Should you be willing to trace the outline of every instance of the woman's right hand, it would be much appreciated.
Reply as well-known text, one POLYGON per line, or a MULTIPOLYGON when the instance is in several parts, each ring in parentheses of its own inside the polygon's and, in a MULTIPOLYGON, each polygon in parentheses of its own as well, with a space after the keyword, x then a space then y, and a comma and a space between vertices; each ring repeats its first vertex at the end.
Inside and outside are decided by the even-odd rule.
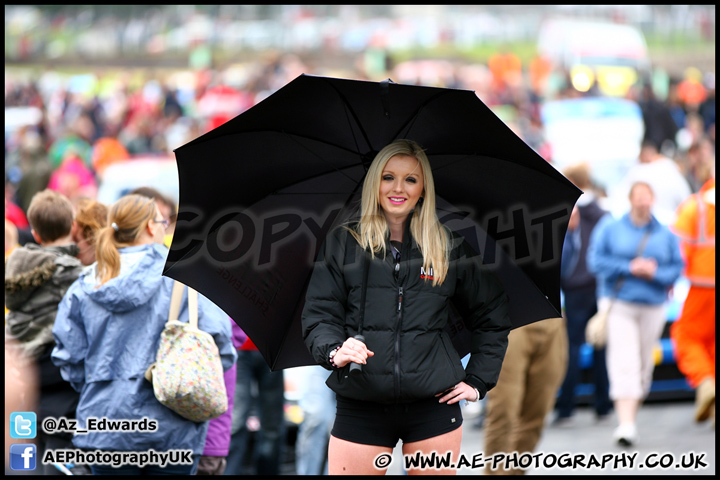
POLYGON ((375 353, 369 350, 364 343, 350 336, 342 345, 333 358, 334 363, 339 369, 351 362, 354 362, 360 364, 366 364, 367 358, 373 356, 375 353))

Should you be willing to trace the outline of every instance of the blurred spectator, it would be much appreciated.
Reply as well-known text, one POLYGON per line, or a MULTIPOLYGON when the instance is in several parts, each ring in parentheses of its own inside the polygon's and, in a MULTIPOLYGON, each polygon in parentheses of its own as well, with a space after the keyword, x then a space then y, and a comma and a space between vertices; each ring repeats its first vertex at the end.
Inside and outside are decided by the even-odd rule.
POLYGON ((552 149, 550 144, 545 138, 543 125, 539 113, 535 111, 531 111, 519 119, 520 137, 543 158, 547 161, 552 163, 552 149))
POLYGON ((83 116, 74 121, 51 145, 48 153, 50 164, 53 169, 57 169, 63 162, 66 157, 72 152, 81 159, 84 166, 88 168, 92 168, 92 147, 90 141, 93 131, 92 123, 87 117, 83 116))
POLYGON ((693 144, 681 159, 681 164, 684 175, 693 193, 697 192, 711 176, 711 172, 714 166, 715 161, 714 148, 710 140, 707 136, 703 136, 699 141, 693 144))
POLYGON ((159 209, 164 220, 168 222, 165 229, 165 235, 164 244, 169 248, 171 244, 177 217, 177 207, 174 201, 160 192, 156 188, 146 186, 144 187, 139 187, 131 191, 131 193, 142 195, 154 199, 159 209))
POLYGON ((679 129, 668 107, 663 103, 656 99, 651 84, 648 83, 642 86, 641 97, 638 103, 641 109, 645 130, 643 141, 649 140, 660 147, 660 151, 672 156, 676 148, 676 136, 679 129))
POLYGON ((669 225, 674 221, 676 209, 691 193, 690 186, 676 162, 660 153, 659 147, 654 141, 645 140, 642 144, 639 156, 639 162, 631 167, 617 188, 611 194, 609 199, 611 210, 616 216, 622 215, 622 212, 627 212, 630 187, 636 182, 641 181, 649 183, 654 193, 653 214, 662 225, 669 225))
MULTIPOLYGON (((24 442, 25 440, 12 438, 10 430, 10 415, 15 412, 31 412, 37 410, 38 381, 38 373, 36 365, 28 362, 22 358, 16 344, 13 340, 6 340, 4 354, 5 374, 4 378, 5 388, 5 444, 7 448, 11 444, 24 442)), ((5 450, 5 475, 11 474, 9 456, 9 448, 5 450)))
POLYGON ((707 134, 711 134, 711 131, 714 131, 715 119, 715 73, 708 73, 706 82, 707 92, 708 90, 707 98, 700 104, 698 113, 700 114, 703 120, 704 129, 707 134))
POLYGON ((679 237, 685 262, 685 275, 691 284, 680 316, 671 326, 670 334, 675 346, 674 352, 678 368, 685 376, 696 393, 695 421, 700 422, 711 418, 714 426, 715 406, 715 276, 715 179, 713 174, 697 193, 688 198, 680 207, 676 223, 671 228, 679 237))
POLYGON ((687 133, 688 138, 691 145, 696 143, 702 138, 706 136, 704 122, 702 118, 699 113, 693 112, 689 112, 686 116, 686 123, 684 129, 687 133))
POLYGON ((113 137, 103 137, 96 140, 92 147, 91 163, 95 173, 99 179, 102 179, 104 171, 108 166, 114 163, 124 161, 130 159, 130 154, 123 144, 117 139, 113 137))
POLYGON ((660 338, 666 322, 665 307, 669 290, 680 276, 683 266, 678 240, 667 227, 659 222, 652 213, 654 198, 653 189, 649 183, 637 182, 630 187, 630 211, 618 219, 608 215, 601 220, 592 233, 587 258, 588 270, 598 278, 600 301, 605 302, 615 295, 607 320, 607 363, 610 391, 619 425, 613 433, 613 439, 623 446, 632 446, 638 439, 636 424, 637 412, 650 390, 654 368, 653 349, 660 338), (615 293, 615 285, 620 277, 622 283, 615 293))
POLYGON ((151 116, 146 113, 142 112, 133 116, 127 125, 120 132, 117 139, 124 145, 130 155, 137 155, 157 152, 153 144, 153 122, 151 116))
POLYGON ((96 198, 97 195, 98 185, 93 172, 74 151, 68 151, 65 155, 59 167, 51 173, 47 188, 58 192, 67 197, 75 205, 80 199, 87 198, 96 198))
MULTIPOLYGON (((236 379, 236 363, 231 368, 224 372, 224 379, 228 401, 228 409, 220 417, 210 420, 203 453, 198 464, 197 475, 223 475, 227 465, 227 457, 229 450, 231 435, 232 417, 236 379)), ((247 340, 247 336, 237 324, 228 316, 232 329, 232 345, 237 349, 247 340)))
MULTIPOLYGON (((591 184, 589 165, 582 163, 565 168, 564 175, 583 191, 573 211, 563 245, 562 258, 561 288, 564 295, 566 326, 568 338, 568 369, 556 402, 557 415, 553 423, 556 427, 570 423, 576 404, 576 388, 580 379, 580 348, 585 342, 585 329, 588 321, 597 311, 597 284, 595 276, 589 272, 587 265, 587 252, 592 231, 603 216, 607 214, 600 206, 591 184)), ((598 421, 606 419, 613 407, 609 397, 609 388, 605 355, 605 349, 594 349, 592 356, 592 383, 594 387, 593 408, 598 421)))
POLYGON ((685 127, 686 118, 686 114, 683 103, 678 94, 678 81, 671 81, 669 86, 666 104, 671 115, 678 129, 681 129, 685 127))
POLYGON ((178 98, 176 89, 169 88, 167 85, 162 85, 162 89, 164 93, 163 112, 164 117, 181 117, 184 113, 183 108, 178 98))
POLYGON ((249 337, 238 351, 237 368, 237 379, 232 420, 232 434, 225 475, 278 475, 280 471, 280 464, 283 457, 286 432, 284 414, 284 374, 282 370, 272 371, 255 345, 249 337))
MULTIPOLYGON (((487 411, 484 423, 485 434, 484 457, 488 458, 499 453, 514 453, 522 454, 534 452, 542 434, 547 416, 552 410, 558 390, 565 376, 568 358, 567 336, 562 318, 550 318, 511 330, 508 339, 508 346, 496 386, 487 393, 487 411)), ((525 470, 518 467, 500 465, 494 471, 491 467, 491 462, 486 462, 484 475, 497 475, 524 474, 525 470)))
POLYGON ((18 242, 20 245, 24 245, 28 243, 34 243, 34 240, 30 231, 30 227, 24 211, 15 204, 6 198, 5 201, 5 219, 13 224, 17 230, 18 238, 18 242))
POLYGON ((212 86, 207 90, 203 94, 198 100, 197 105, 197 111, 206 120, 205 130, 210 131, 225 123, 241 113, 251 106, 251 99, 244 93, 221 83, 212 86))
MULTIPOLYGON (((179 449, 193 451, 194 464, 138 465, 126 464, 118 467, 96 464, 91 466, 93 474, 194 474, 205 444, 208 422, 195 422, 182 417, 160 403, 155 396, 151 382, 143 374, 156 357, 158 342, 167 321, 174 281, 161 273, 168 250, 162 244, 164 226, 159 220, 159 212, 153 200, 139 195, 126 195, 109 207, 108 225, 101 230, 97 238, 97 262, 84 270, 60 303, 52 332, 57 344, 52 352, 52 360, 75 390, 81 393, 76 415, 81 426, 90 418, 138 419, 145 417, 156 420, 160 427, 154 431, 132 432, 92 432, 74 436, 73 444, 75 448, 105 451, 141 451, 150 448, 159 451, 179 449)), ((217 346, 224 372, 233 365, 236 355, 231 343, 231 327, 224 312, 202 295, 198 295, 198 328, 212 335, 217 346)), ((187 294, 184 293, 178 320, 186 322, 188 318, 187 294)))
POLYGON ((85 266, 93 264, 96 260, 96 236, 99 231, 106 226, 108 210, 105 205, 93 199, 81 199, 76 206, 75 217, 72 228, 72 239, 78 247, 79 252, 77 257, 85 266))
MULTIPOLYGON (((74 419, 79 396, 63 378, 59 370, 52 362, 50 356, 55 343, 52 332, 59 303, 70 286, 78 277, 83 267, 82 263, 76 258, 78 250, 71 237, 73 209, 69 200, 59 193, 49 190, 44 190, 33 197, 28 212, 28 216, 37 245, 31 244, 15 248, 7 259, 5 274, 5 301, 9 311, 6 317, 6 337, 15 341, 18 354, 28 364, 36 364, 39 371, 39 389, 37 415, 38 425, 47 417, 63 417, 74 419)), ((72 448, 72 433, 48 434, 38 428, 37 435, 38 459, 46 450, 72 448)), ((46 465, 38 463, 39 471, 46 474, 59 474, 51 464, 46 465)))
POLYGON ((548 86, 547 84, 552 68, 552 61, 541 55, 536 55, 531 61, 528 67, 528 71, 530 83, 530 87, 533 93, 540 98, 545 98, 548 86))
POLYGON ((28 128, 24 129, 25 133, 22 137, 18 152, 21 177, 17 185, 17 190, 16 194, 19 207, 26 212, 33 196, 38 192, 45 189, 49 182, 52 170, 39 133, 33 129, 28 128))
POLYGON ((186 116, 181 117, 168 117, 165 130, 165 143, 167 151, 170 152, 198 137, 203 133, 201 129, 200 122, 196 119, 186 116))
POLYGON ((5 217, 5 261, 10 254, 19 244, 18 230, 16 226, 9 220, 5 217))
POLYGON ((504 48, 488 57, 488 67, 492 75, 494 85, 496 90, 502 91, 511 86, 516 86, 520 83, 522 76, 522 64, 518 55, 504 48))
POLYGON ((5 218, 9 220, 19 229, 25 229, 29 228, 29 224, 25 212, 21 208, 6 197, 5 200, 5 218))
POLYGON ((689 67, 685 69, 683 80, 678 85, 678 95, 681 101, 685 104, 686 112, 698 112, 700 104, 706 100, 707 96, 707 91, 702 82, 702 73, 697 67, 689 67))
POLYGON ((327 475, 328 471, 327 458, 328 447, 331 431, 335 417, 336 405, 335 394, 325 383, 328 376, 327 370, 318 364, 302 367, 292 375, 301 385, 298 403, 303 413, 303 420, 299 427, 296 442, 296 475, 327 475))

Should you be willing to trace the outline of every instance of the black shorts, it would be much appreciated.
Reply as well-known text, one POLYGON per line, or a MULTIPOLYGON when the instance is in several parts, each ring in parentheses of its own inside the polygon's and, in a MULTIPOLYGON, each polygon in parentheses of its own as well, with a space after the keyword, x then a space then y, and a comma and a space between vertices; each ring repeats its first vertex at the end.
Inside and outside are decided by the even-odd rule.
POLYGON ((459 402, 454 404, 439 403, 437 398, 431 398, 410 403, 385 404, 354 400, 336 394, 337 404, 337 413, 331 434, 337 438, 356 443, 394 448, 401 439, 405 444, 430 438, 453 431, 461 426, 463 420, 459 402))

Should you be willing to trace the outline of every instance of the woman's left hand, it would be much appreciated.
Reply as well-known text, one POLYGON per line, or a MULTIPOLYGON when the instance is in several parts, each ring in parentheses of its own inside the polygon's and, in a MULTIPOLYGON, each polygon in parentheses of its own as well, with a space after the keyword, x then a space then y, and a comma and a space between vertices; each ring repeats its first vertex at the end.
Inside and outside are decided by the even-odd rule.
POLYGON ((466 400, 472 402, 479 400, 478 395, 474 387, 469 385, 464 382, 461 382, 451 389, 447 390, 436 395, 436 397, 443 395, 439 400, 439 403, 447 402, 447 404, 453 404, 462 400, 466 400))

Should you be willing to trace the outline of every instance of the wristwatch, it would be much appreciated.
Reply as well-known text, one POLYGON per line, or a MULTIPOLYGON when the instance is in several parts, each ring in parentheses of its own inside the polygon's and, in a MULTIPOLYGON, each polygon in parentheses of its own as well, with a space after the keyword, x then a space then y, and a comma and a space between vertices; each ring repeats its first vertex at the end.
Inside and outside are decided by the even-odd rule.
POLYGON ((334 362, 334 357, 338 351, 341 347, 341 345, 339 345, 333 349, 329 352, 329 362, 333 368, 338 368, 336 364, 334 362))

